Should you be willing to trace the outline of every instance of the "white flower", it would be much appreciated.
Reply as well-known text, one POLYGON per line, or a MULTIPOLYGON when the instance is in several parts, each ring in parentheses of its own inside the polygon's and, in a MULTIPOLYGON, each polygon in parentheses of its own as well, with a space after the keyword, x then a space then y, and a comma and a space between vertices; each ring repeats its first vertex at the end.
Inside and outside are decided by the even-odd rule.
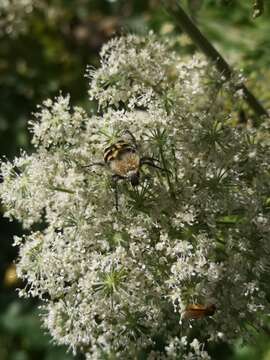
POLYGON ((268 145, 260 143, 260 129, 234 129, 228 122, 228 101, 232 101, 229 84, 220 92, 221 80, 202 57, 184 58, 175 52, 173 42, 160 42, 153 33, 148 37, 128 36, 110 41, 101 51, 101 68, 91 72, 90 97, 96 100, 102 113, 89 116, 82 108, 70 106, 70 97, 61 95, 53 100, 46 100, 39 108, 30 126, 36 151, 31 155, 23 153, 12 162, 1 162, 2 179, 0 193, 6 216, 18 219, 28 230, 28 234, 14 241, 19 247, 18 274, 29 283, 21 292, 21 296, 37 296, 44 301, 42 308, 44 323, 57 343, 66 345, 74 351, 83 348, 87 359, 100 359, 107 356, 121 359, 134 358, 144 351, 152 358, 185 359, 210 359, 199 338, 215 341, 221 336, 228 341, 251 336, 243 324, 255 322, 258 316, 264 319, 269 310, 265 286, 265 275, 269 271, 270 227, 267 211, 269 188, 270 153, 268 145), (103 150, 120 139, 133 144, 140 157, 154 157, 159 169, 144 165, 140 170, 140 185, 134 188, 127 180, 118 181, 118 196, 119 210, 115 209, 115 187, 112 181, 112 173, 108 167, 92 164, 103 163, 103 150), (189 322, 179 317, 191 303, 204 305, 215 304, 217 309, 213 316, 191 321, 199 339, 193 339, 189 322), (155 341, 162 337, 161 347, 155 341))

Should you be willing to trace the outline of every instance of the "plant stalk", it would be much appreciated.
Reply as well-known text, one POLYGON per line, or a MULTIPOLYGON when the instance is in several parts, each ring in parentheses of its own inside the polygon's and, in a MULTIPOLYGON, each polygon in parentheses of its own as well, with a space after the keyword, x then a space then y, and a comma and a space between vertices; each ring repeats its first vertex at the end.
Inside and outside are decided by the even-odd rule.
POLYGON ((65 188, 59 187, 50 187, 50 190, 62 192, 71 194, 75 194, 75 192, 71 190, 65 188))
MULTIPOLYGON (((170 16, 176 21, 176 25, 180 27, 183 31, 187 33, 196 46, 200 48, 201 50, 215 65, 220 74, 225 77, 226 81, 231 79, 233 72, 230 66, 218 51, 214 47, 209 41, 201 32, 186 13, 180 4, 178 0, 162 0, 162 4, 170 16)), ((245 100, 255 113, 259 116, 265 116, 270 117, 267 111, 249 89, 244 84, 240 84, 238 89, 242 89, 244 96, 245 100)))
POLYGON ((165 157, 164 157, 162 145, 160 143, 159 149, 160 147, 160 153, 162 165, 165 170, 166 177, 168 186, 170 191, 170 194, 173 199, 175 199, 175 193, 173 187, 173 186, 170 180, 170 176, 167 169, 166 164, 165 157))

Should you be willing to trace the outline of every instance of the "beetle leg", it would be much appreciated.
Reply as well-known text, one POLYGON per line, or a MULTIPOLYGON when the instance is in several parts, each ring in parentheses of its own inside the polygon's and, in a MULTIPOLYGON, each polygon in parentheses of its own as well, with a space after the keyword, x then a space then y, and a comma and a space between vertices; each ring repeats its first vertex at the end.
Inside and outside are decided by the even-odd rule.
POLYGON ((151 161, 152 163, 155 162, 160 162, 160 160, 155 158, 145 156, 141 158, 141 160, 142 162, 147 161, 151 161))
POLYGON ((171 174, 172 173, 168 170, 159 166, 154 163, 154 159, 150 158, 142 158, 140 162, 140 166, 145 165, 152 166, 150 167, 156 168, 162 171, 167 172, 171 174))

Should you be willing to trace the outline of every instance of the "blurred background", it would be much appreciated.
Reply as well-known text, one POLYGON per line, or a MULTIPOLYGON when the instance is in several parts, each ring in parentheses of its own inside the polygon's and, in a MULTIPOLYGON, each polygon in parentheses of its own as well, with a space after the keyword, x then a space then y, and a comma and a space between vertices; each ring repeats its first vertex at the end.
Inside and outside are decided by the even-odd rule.
MULTIPOLYGON (((151 28, 161 36, 178 36, 180 52, 192 54, 197 50, 185 34, 181 33, 162 8, 159 0, 18 0, 9 1, 0 0, 0 143, 1 155, 10 159, 19 154, 22 149, 28 152, 32 152, 27 124, 38 104, 47 98, 63 93, 70 93, 73 104, 80 105, 90 111, 92 105, 88 102, 87 93, 88 81, 84 76, 87 65, 98 66, 98 54, 103 44, 109 39, 115 36, 128 33, 146 34, 151 28)), ((265 1, 264 13, 255 19, 254 0, 184 0, 181 2, 202 31, 236 69, 242 70, 247 79, 248 86, 262 102, 266 108, 270 109, 270 7, 269 0, 265 1)), ((15 289, 21 285, 17 279, 13 262, 18 252, 12 245, 14 235, 23 233, 20 225, 1 217, 0 223, 0 360, 29 360, 82 359, 82 355, 72 356, 66 349, 53 345, 48 334, 41 327, 38 312, 38 300, 20 300, 15 289)), ((256 335, 256 341, 248 346, 241 347, 240 340, 231 346, 221 345, 211 350, 214 359, 251 360, 270 360, 270 339, 269 335, 256 335)))

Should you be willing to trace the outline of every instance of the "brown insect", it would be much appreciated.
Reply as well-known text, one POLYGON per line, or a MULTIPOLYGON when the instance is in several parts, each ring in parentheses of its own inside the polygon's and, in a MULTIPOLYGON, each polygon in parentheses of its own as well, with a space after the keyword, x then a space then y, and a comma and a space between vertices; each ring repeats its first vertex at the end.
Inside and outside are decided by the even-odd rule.
POLYGON ((182 314, 182 318, 185 319, 201 319, 209 316, 213 316, 215 314, 216 310, 216 305, 214 304, 205 305, 201 304, 188 304, 186 307, 186 308, 182 314))
POLYGON ((126 179, 130 181, 133 187, 139 185, 140 166, 141 166, 144 159, 140 157, 136 148, 132 144, 127 142, 123 140, 120 140, 108 147, 104 151, 104 161, 109 167, 112 172, 114 180, 126 179))
POLYGON ((140 170, 143 165, 147 165, 158 169, 164 171, 169 171, 162 168, 155 163, 159 161, 151 157, 147 157, 145 156, 141 157, 139 153, 138 148, 135 137, 127 130, 125 132, 130 136, 131 140, 130 142, 121 139, 109 146, 105 148, 103 156, 104 160, 104 163, 95 163, 85 166, 87 167, 96 165, 103 166, 107 166, 110 170, 112 174, 112 179, 115 185, 115 205, 118 210, 118 199, 117 182, 120 180, 126 180, 130 181, 131 185, 135 187, 139 185, 140 177, 140 170))

